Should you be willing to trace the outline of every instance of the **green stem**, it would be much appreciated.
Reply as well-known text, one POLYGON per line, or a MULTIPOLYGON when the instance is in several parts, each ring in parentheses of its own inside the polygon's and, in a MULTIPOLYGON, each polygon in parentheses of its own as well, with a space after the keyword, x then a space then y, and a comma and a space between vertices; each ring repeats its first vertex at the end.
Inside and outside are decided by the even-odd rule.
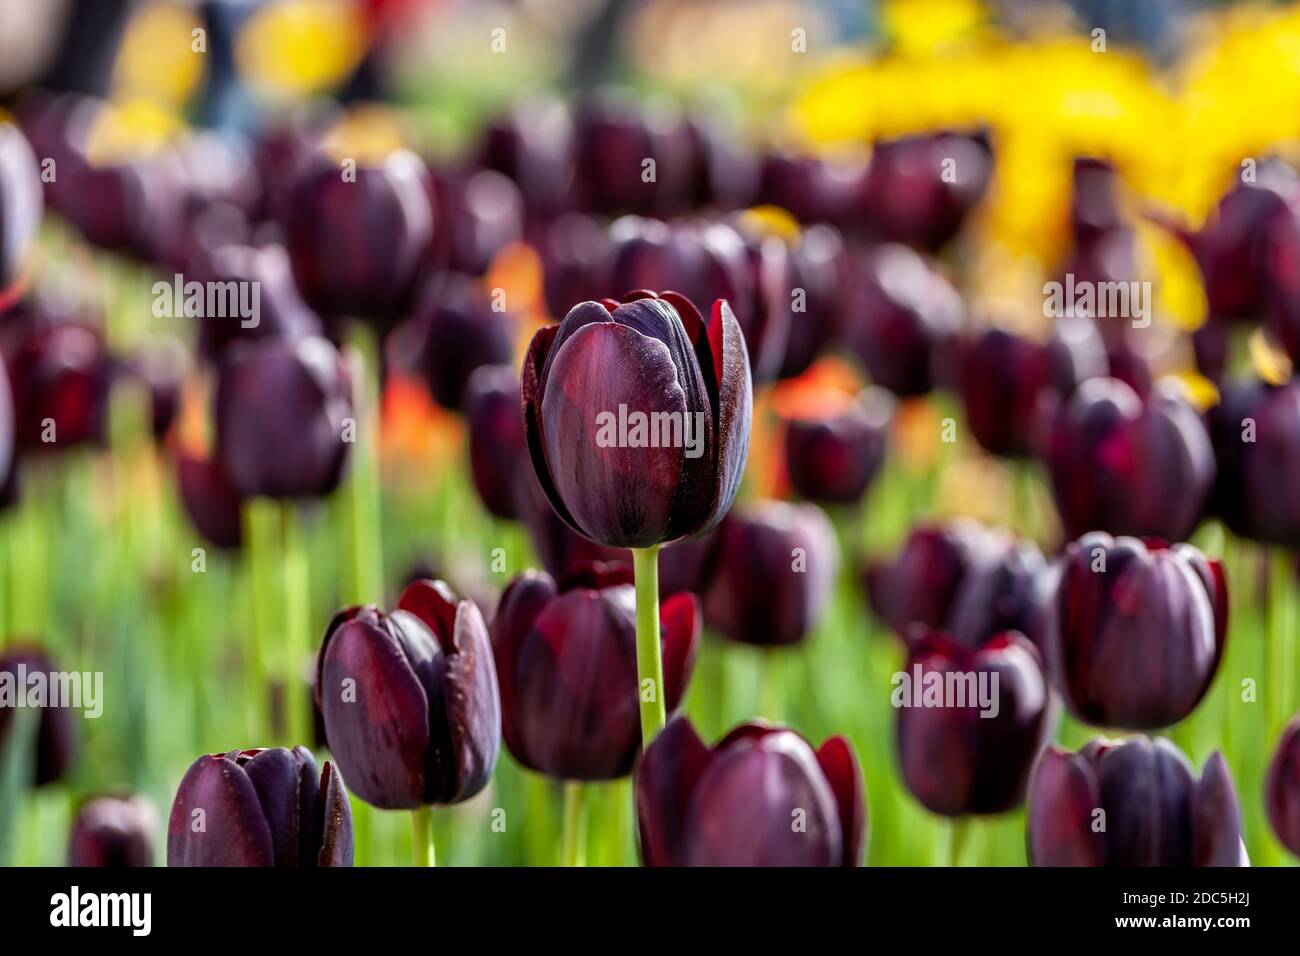
POLYGON ((969 832, 969 820, 965 817, 957 817, 952 820, 951 824, 949 850, 949 866, 956 867, 961 865, 961 860, 969 832))
POLYGON ((301 523, 294 505, 288 502, 281 504, 284 558, 286 634, 284 643, 286 656, 284 678, 286 682, 285 701, 289 739, 292 744, 310 744, 312 707, 308 683, 303 672, 303 666, 311 648, 310 621, 310 580, 308 551, 303 538, 301 523))
POLYGON ((659 610, 657 558, 659 546, 655 545, 648 548, 632 549, 635 580, 636 625, 638 688, 643 747, 647 747, 667 722, 663 690, 663 677, 659 610))
POLYGON ((424 868, 436 866, 436 859, 432 827, 432 812, 430 806, 424 805, 412 811, 413 834, 413 866, 424 868))
POLYGON ((1270 555, 1270 575, 1269 579, 1265 655, 1266 708, 1269 739, 1273 739, 1285 722, 1288 697, 1288 649, 1292 638, 1289 601, 1292 588, 1291 575, 1293 566, 1290 553, 1283 549, 1275 549, 1270 555))
POLYGON ((256 498, 246 501, 244 513, 252 614, 251 638, 248 654, 247 686, 253 699, 249 715, 253 740, 273 732, 268 716, 271 700, 266 654, 268 647, 274 639, 275 622, 274 595, 278 589, 276 580, 279 565, 276 560, 278 511, 276 503, 268 499, 256 498))
POLYGON ((363 323, 352 324, 351 335, 356 430, 351 476, 348 485, 352 546, 352 602, 361 604, 370 603, 384 604, 382 557, 381 512, 378 453, 379 423, 378 355, 373 333, 363 323))
POLYGON ((564 785, 564 812, 562 846, 562 865, 568 867, 581 867, 586 865, 585 803, 586 787, 581 781, 566 781, 564 785))
POLYGON ((769 650, 762 654, 761 664, 762 670, 760 689, 759 714, 775 724, 784 720, 785 700, 785 658, 780 650, 769 650))

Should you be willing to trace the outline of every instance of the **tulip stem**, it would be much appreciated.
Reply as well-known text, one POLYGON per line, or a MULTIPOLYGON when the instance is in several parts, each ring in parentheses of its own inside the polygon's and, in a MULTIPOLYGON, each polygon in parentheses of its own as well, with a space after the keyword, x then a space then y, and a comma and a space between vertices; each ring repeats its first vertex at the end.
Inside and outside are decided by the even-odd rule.
POLYGON ((564 810, 562 844, 562 865, 566 867, 584 867, 586 863, 585 805, 586 788, 582 781, 571 780, 564 783, 564 810))
POLYGON ((659 544, 648 548, 632 549, 635 580, 636 630, 638 682, 643 749, 647 747, 666 723, 659 613, 658 574, 657 560, 659 544))
POLYGON ((413 866, 423 868, 436 866, 436 857, 432 826, 432 808, 426 805, 412 811, 413 835, 413 866))
POLYGON ((352 325, 350 337, 357 429, 350 476, 347 487, 352 543, 352 600, 356 603, 384 603, 381 530, 382 516, 379 483, 379 449, 380 405, 378 349, 372 332, 361 322, 352 325))
POLYGON ((248 570, 252 611, 252 623, 248 662, 248 683, 253 699, 250 717, 253 721, 252 733, 255 739, 263 734, 272 735, 274 731, 271 719, 261 722, 258 715, 267 715, 271 706, 270 684, 266 658, 267 648, 274 639, 275 623, 274 596, 278 589, 279 566, 275 558, 277 547, 276 523, 278 518, 276 502, 263 498, 252 498, 244 505, 245 535, 248 546, 248 570))
POLYGON ((969 820, 964 817, 954 817, 951 822, 949 849, 949 867, 959 867, 967 839, 969 828, 969 820))
POLYGON ((311 644, 310 578, 307 549, 303 540, 300 516, 292 503, 281 504, 284 562, 286 631, 284 643, 286 651, 285 678, 285 705, 288 711, 286 723, 291 744, 309 744, 311 704, 303 672, 304 656, 311 644))

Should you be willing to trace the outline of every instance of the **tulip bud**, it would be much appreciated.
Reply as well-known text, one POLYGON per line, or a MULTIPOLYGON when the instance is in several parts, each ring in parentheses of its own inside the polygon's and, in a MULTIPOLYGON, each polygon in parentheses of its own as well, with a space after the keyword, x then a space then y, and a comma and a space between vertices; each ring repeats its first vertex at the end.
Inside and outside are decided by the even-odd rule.
POLYGON ((1278 481, 1279 474, 1291 475, 1300 464, 1300 384, 1292 381, 1276 387, 1258 382, 1226 384, 1219 404, 1209 410, 1206 417, 1217 463, 1215 483, 1208 510, 1222 519, 1234 533, 1245 538, 1289 548, 1300 547, 1300 487, 1290 481, 1278 481))
POLYGON ((522 238, 524 227, 524 206, 518 187, 508 178, 494 171, 470 168, 430 174, 427 187, 432 207, 439 211, 439 227, 435 232, 430 261, 453 271, 474 276, 485 275, 498 251, 522 238))
POLYGON ((217 460, 238 494, 245 497, 262 496, 285 498, 326 495, 339 485, 352 441, 345 432, 353 416, 350 375, 338 351, 329 341, 318 337, 305 337, 294 341, 274 338, 240 343, 227 350, 219 366, 215 402, 217 460))
POLYGON ((813 629, 829 601, 838 563, 838 548, 833 529, 821 509, 812 504, 794 505, 776 500, 750 504, 729 514, 718 530, 720 544, 717 564, 705 596, 705 618, 709 626, 734 641, 761 646, 784 646, 798 643, 813 629))
POLYGON ((605 227, 593 217, 577 213, 569 213, 557 217, 554 221, 537 225, 531 239, 542 265, 544 295, 549 315, 557 320, 565 314, 574 302, 597 298, 601 295, 602 273, 610 252, 610 239, 605 227))
POLYGON ((820 419, 803 418, 791 420, 787 425, 785 439, 785 462, 791 485, 800 496, 822 504, 853 504, 860 500, 883 464, 896 402, 891 393, 876 387, 868 387, 844 410, 820 419))
POLYGON ((318 660, 317 701, 323 713, 329 746, 356 795, 383 809, 414 809, 426 804, 450 804, 465 800, 484 789, 496 765, 501 731, 500 697, 487 626, 474 602, 457 598, 445 582, 424 580, 407 586, 395 610, 387 615, 371 605, 340 610, 327 631, 318 660))
POLYGON ((234 489, 217 461, 184 454, 177 459, 177 480, 182 506, 197 530, 209 542, 220 549, 239 549, 242 544, 243 500, 234 489))
POLYGON ((248 750, 202 756, 192 764, 179 785, 168 823, 167 866, 352 866, 353 836, 350 802, 336 769, 327 761, 319 772, 312 752, 300 746, 290 750, 282 748, 248 750))
POLYGON ((1050 735, 1056 715, 1038 653, 1023 636, 1010 631, 994 637, 973 651, 940 632, 930 632, 912 643, 903 676, 910 682, 910 700, 897 702, 897 745, 904 782, 918 801, 933 812, 946 815, 1001 813, 1018 805, 1023 799, 1033 761, 1050 735), (923 698, 927 682, 938 680, 943 688, 958 687, 959 699, 941 698, 936 707, 923 698))
POLYGON ((4 299, 4 293, 16 280, 23 270, 42 218, 42 200, 41 185, 35 156, 23 133, 14 124, 0 120, 0 300, 4 299))
POLYGON ((526 436, 539 482, 557 512, 572 528, 607 546, 641 548, 705 532, 716 526, 735 499, 747 454, 752 402, 747 351, 734 315, 726 301, 716 301, 707 325, 690 301, 675 293, 639 293, 624 304, 587 302, 576 305, 559 325, 541 329, 533 338, 524 365, 522 385, 526 436))
POLYGON ((838 231, 824 223, 805 228, 790 253, 788 286, 781 290, 783 307, 791 311, 789 331, 778 377, 785 379, 797 377, 807 370, 833 343, 841 324, 840 314, 846 286, 844 242, 838 231))
MULTIPOLYGON (((633 586, 630 568, 624 565, 592 565, 558 585, 549 574, 529 570, 507 586, 492 625, 492 639, 501 690, 502 725, 507 746, 518 763, 553 777, 572 780, 609 780, 628 775, 641 745, 633 586)), ((693 594, 677 593, 662 602, 660 611, 666 711, 671 714, 679 706, 692 669, 700 632, 699 605, 693 594)))
POLYGON ((462 410, 466 383, 473 371, 481 366, 510 362, 514 357, 514 324, 508 312, 495 310, 478 283, 465 276, 451 274, 434 279, 424 290, 414 320, 420 339, 417 362, 433 398, 446 409, 462 410))
MULTIPOLYGON (((27 713, 35 719, 34 762, 30 784, 39 787, 62 780, 70 770, 76 748, 76 736, 71 713, 65 706, 53 706, 48 703, 27 713)), ((41 649, 25 645, 12 645, 0 655, 0 679, 11 686, 15 693, 27 694, 31 685, 25 686, 20 682, 21 675, 48 675, 57 673, 53 663, 41 649)), ((17 711, 12 705, 0 706, 0 757, 7 747, 17 711)))
POLYGON ((1044 630, 1045 658, 1054 681, 1072 713, 1085 722, 1098 726, 1143 730, 1169 726, 1185 718, 1203 698, 1219 666, 1227 631, 1228 597, 1222 566, 1188 544, 1169 545, 1095 532, 1069 544, 1061 560, 1056 590, 1049 603, 1044 630))
POLYGON ((1249 866, 1242 838, 1239 804, 1229 770, 1218 751, 1210 756, 1198 781, 1189 760, 1168 739, 1140 736, 1118 741, 1095 738, 1075 755, 1049 744, 1038 761, 1030 783, 1026 823, 1029 861, 1033 866, 1249 866))
POLYGON ((633 213, 666 217, 682 213, 698 187, 694 179, 697 169, 692 132, 675 106, 663 101, 641 105, 618 96, 601 94, 582 101, 575 110, 577 162, 576 182, 582 187, 587 209, 608 214, 633 213))
POLYGON ((1284 730, 1269 768, 1265 789, 1265 800, 1270 821, 1279 841, 1293 854, 1300 856, 1300 716, 1291 721, 1284 730))
POLYGON ((513 365, 482 365, 473 371, 466 384, 464 401, 469 445, 471 475, 475 489, 490 514, 508 520, 520 519, 526 507, 525 496, 531 494, 530 484, 534 482, 523 426, 519 377, 513 365))
POLYGON ((796 732, 757 721, 737 726, 711 750, 703 743, 686 717, 672 719, 647 750, 633 773, 642 857, 651 866, 858 866, 866 834, 865 788, 855 754, 844 737, 831 737, 816 751, 796 732))
POLYGON ((85 801, 76 812, 69 840, 67 864, 76 867, 151 867, 154 862, 154 834, 157 824, 156 812, 152 803, 142 795, 125 796, 101 796, 85 801))
POLYGON ((510 177, 521 192, 530 217, 547 217, 562 211, 571 200, 574 186, 575 138, 572 118, 566 105, 560 100, 531 97, 512 106, 510 111, 486 125, 477 158, 482 165, 510 177))
POLYGON ((264 246, 227 245, 213 252, 202 269, 207 275, 206 281, 233 283, 258 290, 256 300, 257 312, 255 316, 212 316, 205 313, 199 320, 199 348, 203 354, 216 361, 228 346, 237 341, 275 337, 293 340, 322 333, 321 320, 304 301, 295 284, 287 252, 282 245, 272 244, 264 246))

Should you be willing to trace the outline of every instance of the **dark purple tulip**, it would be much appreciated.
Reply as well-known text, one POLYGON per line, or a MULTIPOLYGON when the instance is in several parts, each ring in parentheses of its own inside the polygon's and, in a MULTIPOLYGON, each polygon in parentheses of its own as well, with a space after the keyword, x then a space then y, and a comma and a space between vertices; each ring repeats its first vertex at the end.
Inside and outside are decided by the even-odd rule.
POLYGON ((1026 826, 1028 858, 1033 866, 1249 866, 1241 836, 1241 811, 1231 776, 1218 751, 1208 758, 1199 781, 1187 757, 1168 739, 1136 736, 1118 742, 1096 737, 1074 755, 1049 744, 1039 759, 1030 782, 1026 826))
POLYGON ((228 245, 214 251, 205 261, 198 281, 242 284, 251 289, 254 282, 258 291, 256 324, 239 316, 203 316, 199 318, 199 346, 202 353, 215 361, 232 342, 274 337, 292 340, 321 334, 321 321, 303 299, 296 286, 287 253, 282 245, 271 244, 266 246, 228 245))
POLYGON ((285 498, 326 495, 339 484, 351 442, 344 433, 353 414, 350 375, 337 349, 326 338, 305 337, 295 341, 271 338, 239 343, 226 350, 219 365, 215 404, 218 461, 236 491, 243 497, 263 496, 285 498))
MULTIPOLYGON (((716 569, 721 546, 721 534, 717 529, 699 537, 681 539, 661 548, 658 555, 658 575, 661 594, 670 595, 680 591, 688 591, 698 594, 704 593, 716 569)), ((624 551, 622 560, 631 567, 631 553, 624 551)))
POLYGON ((1076 244, 1092 241, 1126 225, 1120 202, 1120 182, 1114 166, 1106 159, 1079 155, 1073 162, 1071 203, 1070 208, 1070 232, 1076 244))
POLYGON ((453 410, 462 410, 466 384, 472 373, 479 367, 510 362, 514 357, 514 322, 509 314, 496 308, 478 282, 466 276, 449 274, 432 279, 422 294, 413 322, 421 341, 416 362, 433 397, 443 407, 453 410))
POLYGON ((154 861, 154 834, 157 818, 153 804, 142 795, 125 796, 101 796, 85 801, 76 812, 69 840, 67 865, 75 867, 151 867, 154 861))
MULTIPOLYGON (((512 581, 503 594, 492 627, 492 641, 501 690, 502 727, 507 747, 519 763, 555 778, 577 780, 611 780, 630 774, 641 745, 636 657, 635 598, 630 568, 624 565, 593 565, 558 584, 548 573, 529 571, 512 581)), ((669 596, 660 606, 664 678, 664 704, 669 715, 679 707, 692 669, 701 629, 697 598, 685 592, 669 596)))
POLYGON ((522 239, 524 228, 524 205, 517 186, 507 177, 495 171, 471 168, 429 174, 430 203, 438 210, 439 220, 432 249, 433 262, 450 270, 476 276, 485 274, 497 253, 503 248, 522 239))
POLYGON ((181 396, 188 360, 186 349, 178 340, 163 340, 157 344, 142 348, 126 365, 124 371, 148 391, 150 402, 150 425, 153 438, 160 441, 167 435, 180 410, 181 396))
POLYGON ((40 224, 43 205, 39 173, 32 149, 18 127, 0 119, 0 300, 5 290, 19 277, 40 224))
POLYGON ((479 146, 478 161, 484 166, 510 177, 519 188, 531 217, 545 217, 562 211, 571 201, 574 183, 575 157, 575 137, 572 118, 566 105, 560 100, 531 98, 513 105, 509 111, 487 125, 479 146))
POLYGON ((1168 545, 1096 532, 1069 544, 1061 560, 1057 585, 1045 618, 1044 653, 1053 680, 1074 715, 1095 726, 1143 730, 1167 727, 1187 717, 1205 695, 1218 668, 1227 634, 1228 594, 1222 566, 1188 544, 1168 545))
POLYGON ((330 747, 356 796, 383 809, 414 809, 426 804, 453 804, 470 798, 487 784, 496 765, 501 733, 501 706, 487 627, 477 606, 469 599, 459 599, 444 582, 427 580, 411 583, 400 596, 397 609, 387 615, 372 605, 344 608, 329 625, 319 657, 316 690, 330 747))
POLYGON ((183 454, 177 459, 177 479, 181 502, 186 513, 195 527, 206 540, 219 549, 238 549, 242 544, 242 526, 243 500, 234 489, 217 461, 183 454))
POLYGON ((522 383, 526 433, 535 472, 553 507, 571 527, 595 541, 609 546, 641 548, 705 532, 719 524, 735 497, 747 457, 752 400, 748 355, 736 318, 726 300, 715 301, 707 326, 692 302, 677 293, 636 292, 625 302, 584 302, 574 307, 559 325, 543 328, 534 336, 524 363, 522 383), (648 429, 621 428, 623 411, 681 425, 668 441, 652 448, 648 429))
POLYGON ((747 226, 742 222, 743 255, 749 277, 748 286, 752 292, 751 305, 737 314, 750 357, 751 368, 757 383, 766 383, 775 380, 783 363, 791 326, 793 274, 790 264, 790 253, 786 241, 763 226, 747 226))
POLYGON ((530 493, 529 483, 534 481, 522 421, 519 375, 513 365, 482 365, 471 374, 465 388, 464 407, 468 433, 470 467, 473 483, 481 501, 491 514, 510 521, 521 518, 527 505, 524 497, 530 493))
POLYGON ((720 543, 716 566, 704 599, 705 618, 710 627, 734 641, 760 646, 785 646, 799 643, 813 629, 829 601, 838 563, 838 547, 831 524, 817 505, 764 501, 733 510, 718 528, 720 543))
POLYGON ((1293 854, 1300 856, 1300 716, 1290 722, 1283 733, 1269 768, 1265 789, 1265 799, 1270 821, 1279 841, 1293 854))
POLYGON ((760 202, 785 209, 800 222, 806 224, 844 219, 846 209, 852 208, 867 169, 860 164, 834 164, 818 157, 789 154, 777 151, 764 156, 760 168, 759 191, 760 202))
POLYGON ((425 190, 427 171, 416 155, 400 149, 378 164, 356 163, 355 181, 345 181, 341 163, 323 152, 305 162, 298 176, 287 215, 286 238, 295 277, 305 299, 319 314, 332 317, 364 317, 391 321, 407 308, 428 257, 433 235, 433 212, 425 190))
POLYGON ((778 378, 794 378, 807 370, 832 343, 839 332, 841 303, 846 282, 844 245, 839 233, 832 227, 820 223, 805 229, 791 249, 789 260, 790 274, 788 287, 783 290, 785 307, 791 309, 789 328, 778 378), (800 290, 804 293, 802 302, 795 301, 795 293, 800 290))
POLYGON ((1093 530, 1184 541, 1199 522, 1215 477, 1214 453, 1205 427, 1195 410, 1175 392, 1159 390, 1145 402, 1125 383, 1113 378, 1093 378, 1081 384, 1059 410, 1052 426, 1046 458, 1056 504, 1068 537, 1074 538, 1093 530))
POLYGON ((1279 478, 1300 473, 1300 384, 1293 380, 1277 387, 1255 381, 1226 383, 1221 391, 1221 402, 1210 410, 1206 417, 1216 456, 1216 479, 1209 510, 1221 518, 1235 534, 1249 539, 1290 548, 1300 547, 1300 489, 1295 482, 1279 478))
MULTIPOLYGON (((73 712, 65 707, 44 706, 40 708, 36 718, 36 730, 33 775, 29 782, 38 787, 59 781, 69 772, 76 749, 73 712)), ((7 674, 6 683, 11 683, 16 693, 26 693, 31 687, 30 679, 33 674, 49 675, 56 672, 55 666, 43 651, 33 646, 13 644, 0 654, 0 674, 7 674), (21 673, 27 674, 28 683, 25 688, 20 682, 21 673)), ((11 706, 0 706, 0 756, 4 752, 16 710, 11 706)))
POLYGON ((847 408, 821 419, 794 419, 787 424, 785 438, 785 463, 792 487, 802 497, 824 504, 851 504, 859 501, 883 464, 896 402, 892 395, 883 389, 871 387, 862 392, 847 408))
POLYGON ((353 834, 350 801, 336 768, 326 761, 320 771, 311 752, 300 745, 291 750, 280 748, 247 750, 201 756, 191 766, 179 785, 168 822, 167 866, 231 867, 235 866, 324 867, 352 866, 353 834))
POLYGON ((642 858, 648 866, 856 866, 860 862, 867 826, 864 782, 856 757, 845 737, 830 737, 816 750, 797 732, 756 721, 736 726, 712 750, 704 744, 686 717, 674 718, 647 749, 634 774, 642 858))
POLYGON ((1229 363, 1232 332, 1232 325, 1228 320, 1208 318, 1208 319, 1191 334, 1196 369, 1201 375, 1215 383, 1222 382, 1229 363))
POLYGON ((1041 639, 1043 607, 1047 585, 1047 564, 1034 543, 964 520, 941 526, 922 526, 912 531, 893 563, 871 563, 864 577, 872 609, 898 636, 907 639, 916 629, 944 631, 969 650, 976 650, 992 637, 1008 630, 1027 635, 1037 647, 1041 639))
POLYGON ((843 318, 845 339, 863 362, 873 382, 904 398, 927 393, 937 384, 945 352, 952 345, 964 319, 964 307, 958 291, 931 263, 906 246, 890 244, 857 254, 853 261, 852 282, 847 283, 843 318))
POLYGON ((697 168, 694 137, 679 110, 669 104, 635 104, 616 95, 598 95, 579 103, 575 115, 577 166, 576 178, 583 190, 588 209, 612 215, 631 213, 664 217, 683 213, 697 188, 694 178, 697 168), (645 161, 654 160, 653 178, 645 161))
POLYGON ((710 207, 723 211, 731 211, 752 205, 758 194, 760 169, 758 157, 745 145, 732 125, 716 116, 698 112, 686 119, 696 165, 694 176, 696 190, 690 204, 695 208, 710 207))
POLYGON ((918 801, 934 813, 950 816, 1002 813, 1022 803, 1033 762, 1053 730, 1055 711, 1039 654, 1023 636, 1011 631, 994 637, 973 651, 940 632, 930 632, 912 643, 903 674, 910 683, 909 697, 896 701, 898 758, 905 784, 918 801), (965 699, 937 698, 935 703, 926 704, 926 682, 937 680, 959 688, 965 699))
MULTIPOLYGON (((533 471, 531 460, 526 466, 531 490, 522 509, 522 520, 528 530, 535 551, 542 566, 557 579, 562 579, 592 563, 606 563, 631 562, 631 553, 626 549, 598 544, 572 529, 558 514, 543 491, 533 471)), ((688 543, 690 538, 673 545, 688 543)), ((665 586, 662 593, 672 593, 665 586)))
POLYGON ((532 240, 542 265, 544 294, 550 316, 557 319, 566 314, 572 303, 600 297, 600 274, 610 253, 610 238, 604 225, 593 217, 578 213, 570 213, 535 228, 532 240))
POLYGON ((861 213, 883 238, 933 252, 954 236, 986 190, 994 162, 986 137, 944 132, 876 143, 859 198, 861 213), (945 162, 952 161, 951 176, 945 175, 945 162))

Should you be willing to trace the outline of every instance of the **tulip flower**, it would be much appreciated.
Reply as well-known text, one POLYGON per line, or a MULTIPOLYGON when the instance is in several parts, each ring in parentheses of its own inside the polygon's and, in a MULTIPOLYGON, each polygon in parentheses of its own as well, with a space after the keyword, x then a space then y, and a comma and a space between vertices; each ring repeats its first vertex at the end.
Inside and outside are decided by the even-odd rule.
POLYGON ((778 377, 784 379, 797 377, 807 370, 833 342, 839 330, 841 305, 846 284, 844 243, 839 233, 829 225, 819 224, 805 229, 790 251, 788 288, 782 289, 785 305, 793 310, 778 377))
POLYGON ((791 485, 800 496, 822 504, 853 504, 860 500, 882 466, 896 403, 892 395, 883 389, 870 386, 844 409, 823 418, 795 418, 787 424, 785 436, 785 462, 791 485))
POLYGON ((304 301, 295 284, 287 252, 283 246, 273 244, 265 246, 227 245, 213 252, 200 271, 207 277, 202 281, 255 283, 258 290, 256 323, 239 316, 212 316, 205 314, 199 318, 199 349, 206 356, 216 361, 227 347, 237 341, 273 337, 293 339, 322 334, 322 322, 304 301))
POLYGON ((32 149, 20 130, 14 124, 0 120, 0 300, 22 272, 41 221, 43 205, 39 173, 32 149))
POLYGON ((995 636, 973 651, 940 632, 930 632, 912 642, 902 675, 911 689, 907 699, 894 701, 897 712, 897 745, 903 780, 913 795, 930 811, 949 816, 1004 813, 1022 802, 1034 760, 1053 730, 1055 711, 1039 654, 1024 636, 1010 631, 995 636), (928 681, 944 689, 932 705, 926 697, 928 681), (957 687, 958 698, 945 697, 948 687, 957 687))
MULTIPOLYGON (((559 580, 593 562, 606 563, 631 562, 631 552, 627 549, 610 547, 596 543, 575 531, 558 514, 542 490, 529 459, 524 483, 530 486, 530 493, 525 496, 521 516, 541 565, 559 580)), ((675 544, 661 550, 661 554, 678 546, 675 544)), ((689 538, 682 543, 691 543, 689 538)))
POLYGON ((608 214, 633 213, 665 217, 683 213, 696 188, 697 166, 693 135, 677 108, 663 101, 643 106, 618 96, 602 94, 586 98, 575 108, 576 182, 581 187, 587 209, 608 214))
POLYGON ((872 381, 903 398, 927 393, 939 382, 947 354, 964 319, 964 307, 958 291, 931 263, 904 245, 887 244, 855 256, 852 269, 855 281, 847 284, 843 315, 845 340, 865 365, 872 381))
POLYGON ((634 774, 642 859, 649 866, 857 866, 866 837, 865 788, 855 754, 845 737, 829 737, 816 752, 799 733, 757 721, 734 727, 712 750, 704 744, 686 717, 675 718, 647 749, 634 774))
POLYGON ((432 207, 438 210, 439 224, 431 250, 431 261, 452 271, 474 276, 485 275, 498 251, 522 238, 524 227, 524 204, 518 188, 509 178, 495 171, 469 168, 430 174, 427 187, 432 207))
POLYGON ((513 105, 506 113, 486 125, 478 150, 478 162, 511 178, 520 190, 530 217, 547 217, 563 211, 574 199, 575 135, 572 118, 567 107, 562 101, 538 97, 530 97, 513 105))
POLYGON ((442 581, 415 581, 402 592, 397 610, 386 614, 372 605, 344 608, 331 622, 320 650, 315 691, 331 750, 355 794, 378 808, 415 810, 417 862, 427 862, 428 804, 458 804, 484 789, 496 765, 501 733, 501 706, 488 629, 474 601, 459 599, 442 581))
POLYGON ((859 164, 847 164, 843 167, 815 156, 797 155, 776 151, 766 155, 761 162, 759 177, 759 201, 786 210, 802 224, 808 224, 839 220, 849 208, 856 214, 859 210, 856 194, 865 175, 865 169, 859 164))
POLYGON ((525 497, 532 491, 528 486, 534 482, 523 429, 519 377, 512 365, 480 365, 469 377, 464 390, 464 405, 468 434, 471 478, 481 501, 491 514, 510 521, 521 518, 526 508, 525 497))
POLYGON ((638 675, 656 691, 642 696, 643 737, 647 742, 665 721, 659 649, 657 551, 661 543, 707 532, 720 522, 737 493, 747 453, 752 401, 748 356, 738 323, 725 299, 715 302, 707 326, 692 302, 677 293, 637 292, 625 302, 585 302, 575 306, 558 326, 544 328, 534 336, 524 363, 522 386, 526 437, 537 478, 557 514, 573 528, 601 545, 632 548, 637 589, 638 675))
POLYGON ((685 119, 695 165, 695 191, 690 203, 695 208, 711 208, 726 212, 754 205, 759 187, 760 162, 731 123, 716 114, 700 110, 685 119))
MULTIPOLYGON (((63 706, 51 706, 48 701, 35 709, 34 765, 28 782, 36 788, 62 780, 69 772, 76 749, 76 736, 71 711, 63 706)), ((40 648, 15 643, 0 653, 0 674, 16 693, 28 693, 33 685, 30 679, 33 674, 50 675, 58 672, 50 659, 40 648), (20 683, 23 674, 29 679, 26 687, 20 683)), ((0 757, 4 756, 18 711, 10 701, 0 707, 0 757)))
POLYGON ((1227 631, 1228 597, 1222 566, 1189 544, 1168 545, 1094 532, 1068 545, 1061 559, 1058 580, 1044 619, 1044 655, 1054 681, 1074 716, 1096 726, 1143 730, 1165 727, 1184 719, 1203 698, 1219 666, 1227 631))
POLYGON ((1127 384, 1113 378, 1094 378, 1083 383, 1059 410, 1052 426, 1047 457, 1053 492, 1067 536, 1074 538, 1093 530, 1184 541, 1200 520, 1215 476, 1214 454, 1205 427, 1193 407, 1172 391, 1160 390, 1145 402, 1127 384))
POLYGON ((462 410, 466 383, 474 370, 481 366, 509 362, 514 358, 514 324, 509 314, 494 307, 477 283, 465 276, 447 274, 432 281, 423 292, 414 320, 420 339, 417 363, 433 397, 443 407, 453 410, 462 410))
POLYGON ((799 642, 813 629, 829 602, 838 563, 838 547, 832 526, 819 507, 809 504, 799 505, 767 500, 734 510, 717 530, 720 541, 717 562, 704 599, 705 619, 709 626, 733 641, 765 647, 788 646, 799 642))
POLYGON ((1300 856, 1300 716, 1291 721, 1284 730, 1269 768, 1265 788, 1265 800, 1270 821, 1278 840, 1293 854, 1300 856))
POLYGON ((605 227, 593 217, 577 213, 558 216, 554 221, 538 225, 531 236, 540 260, 543 274, 543 290, 549 315, 557 319, 566 314, 572 303, 600 297, 601 272, 609 256, 610 239, 605 227))
POLYGON ((262 496, 284 498, 328 495, 340 482, 351 442, 346 433, 353 415, 351 378, 339 352, 330 342, 317 336, 292 340, 273 338, 239 343, 226 351, 219 366, 215 402, 217 460, 238 494, 243 497, 262 496))
POLYGON ((218 548, 230 550, 241 548, 243 539, 242 516, 243 500, 234 489, 217 461, 182 453, 176 461, 177 481, 182 506, 195 527, 205 539, 218 548))
POLYGON ((1218 751, 1209 756, 1199 780, 1186 756, 1166 739, 1140 736, 1118 741, 1095 738, 1074 755, 1049 744, 1038 761, 1029 786, 1026 826, 1029 862, 1035 866, 1249 866, 1242 838, 1240 806, 1228 768, 1218 751))
POLYGON ((118 796, 97 796, 81 804, 75 815, 68 845, 67 865, 77 867, 151 867, 154 861, 154 833, 157 823, 156 810, 148 799, 140 795, 118 796))
MULTIPOLYGON (((630 566, 593 564, 559 583, 546 572, 527 571, 506 587, 492 625, 492 640, 501 692, 502 726, 507 747, 520 764, 561 780, 614 780, 629 774, 640 747, 633 580, 630 566)), ((666 712, 673 713, 682 701, 699 643, 700 611, 695 596, 684 592, 668 597, 660 607, 666 712)))
POLYGON ((168 821, 167 866, 303 866, 352 866, 353 840, 351 805, 337 770, 328 760, 319 771, 311 751, 299 746, 290 750, 283 748, 245 750, 200 756, 189 768, 178 788, 168 821))

